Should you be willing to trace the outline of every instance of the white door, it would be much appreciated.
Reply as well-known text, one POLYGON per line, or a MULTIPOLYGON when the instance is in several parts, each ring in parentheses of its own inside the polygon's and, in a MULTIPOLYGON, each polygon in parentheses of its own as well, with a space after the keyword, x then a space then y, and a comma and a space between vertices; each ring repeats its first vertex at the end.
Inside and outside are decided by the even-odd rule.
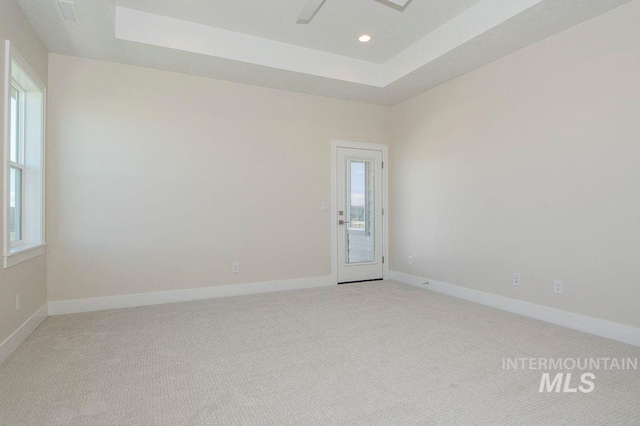
POLYGON ((342 148, 337 148, 337 223, 333 226, 337 226, 338 283, 383 279, 383 243, 382 239, 383 233, 382 208, 383 210, 382 183, 382 152, 377 150, 342 148))

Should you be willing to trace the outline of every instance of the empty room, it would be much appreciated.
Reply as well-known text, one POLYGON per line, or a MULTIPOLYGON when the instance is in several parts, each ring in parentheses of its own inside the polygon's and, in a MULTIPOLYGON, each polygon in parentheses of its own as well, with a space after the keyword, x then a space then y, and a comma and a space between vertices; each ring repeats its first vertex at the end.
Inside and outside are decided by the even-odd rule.
POLYGON ((640 0, 0 0, 1 245, 0 286, 0 425, 640 425, 640 0))

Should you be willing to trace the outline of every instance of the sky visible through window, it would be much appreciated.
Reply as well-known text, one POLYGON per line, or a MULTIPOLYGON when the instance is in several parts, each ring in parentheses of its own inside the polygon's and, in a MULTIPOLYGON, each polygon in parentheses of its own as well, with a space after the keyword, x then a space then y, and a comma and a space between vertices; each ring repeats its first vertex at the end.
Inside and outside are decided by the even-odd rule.
POLYGON ((364 206, 365 200, 365 162, 355 162, 355 161, 351 163, 351 206, 364 206))

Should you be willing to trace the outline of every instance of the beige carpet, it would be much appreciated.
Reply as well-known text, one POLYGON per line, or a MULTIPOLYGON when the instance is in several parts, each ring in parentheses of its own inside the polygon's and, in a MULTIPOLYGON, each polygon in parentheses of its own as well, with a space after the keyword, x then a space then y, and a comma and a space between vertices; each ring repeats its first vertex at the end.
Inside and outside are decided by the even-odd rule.
POLYGON ((640 349, 393 282, 375 282, 315 289, 51 317, 0 367, 0 424, 5 425, 148 425, 221 424, 225 425, 332 424, 363 425, 367 424, 558 425, 640 425, 640 371, 597 371, 593 393, 538 393, 541 371, 502 370, 502 357, 640 357, 640 349))

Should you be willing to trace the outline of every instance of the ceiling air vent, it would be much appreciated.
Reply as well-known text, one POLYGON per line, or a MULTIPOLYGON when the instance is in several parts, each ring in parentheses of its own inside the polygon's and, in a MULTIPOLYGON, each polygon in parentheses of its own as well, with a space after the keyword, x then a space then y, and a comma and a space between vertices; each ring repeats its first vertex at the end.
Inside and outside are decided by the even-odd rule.
POLYGON ((73 1, 63 0, 58 0, 57 3, 62 17, 65 21, 79 24, 80 21, 76 5, 73 1))

